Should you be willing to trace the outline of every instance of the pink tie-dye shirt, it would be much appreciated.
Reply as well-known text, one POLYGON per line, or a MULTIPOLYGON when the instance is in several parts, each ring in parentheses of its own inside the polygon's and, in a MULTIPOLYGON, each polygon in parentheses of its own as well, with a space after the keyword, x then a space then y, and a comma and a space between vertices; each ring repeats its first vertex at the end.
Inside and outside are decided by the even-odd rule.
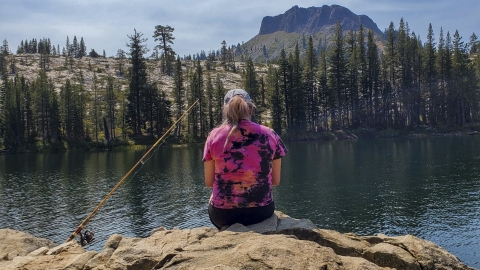
POLYGON ((275 159, 281 158, 286 154, 287 150, 284 144, 278 135, 271 129, 248 120, 241 120, 237 130, 230 136, 224 150, 224 144, 232 125, 223 125, 212 130, 206 140, 203 157, 203 162, 215 160, 215 177, 210 204, 217 208, 227 209, 266 206, 273 201, 271 192, 272 188, 271 182, 272 162, 275 159))

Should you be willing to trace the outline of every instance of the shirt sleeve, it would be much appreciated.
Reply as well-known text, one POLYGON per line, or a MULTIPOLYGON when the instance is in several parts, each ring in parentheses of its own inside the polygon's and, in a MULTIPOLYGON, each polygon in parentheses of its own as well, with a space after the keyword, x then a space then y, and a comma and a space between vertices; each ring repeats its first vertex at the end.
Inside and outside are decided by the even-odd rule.
POLYGON ((276 144, 275 151, 273 159, 275 160, 276 159, 282 158, 288 151, 285 145, 281 139, 278 135, 273 129, 272 131, 273 137, 275 138, 276 144))
POLYGON ((209 135, 205 143, 203 155, 203 162, 205 162, 213 160, 211 153, 211 136, 209 135))

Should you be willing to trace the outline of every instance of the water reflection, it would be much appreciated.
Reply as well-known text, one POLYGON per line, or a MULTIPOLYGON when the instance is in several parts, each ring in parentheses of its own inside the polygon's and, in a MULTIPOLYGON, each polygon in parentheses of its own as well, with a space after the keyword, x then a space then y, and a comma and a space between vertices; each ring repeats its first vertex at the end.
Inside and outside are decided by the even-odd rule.
POLYGON ((480 186, 478 160, 480 156, 479 139, 468 137, 466 138, 436 138, 408 140, 404 139, 386 140, 294 143, 289 145, 291 151, 282 166, 284 178, 281 186, 276 190, 277 199, 277 206, 287 212, 294 212, 296 217, 309 218, 320 227, 367 235, 382 233, 389 235, 411 234, 431 240, 449 250, 471 265, 480 265, 480 257, 474 250, 480 250, 479 236, 480 226, 480 186))
MULTIPOLYGON (((383 233, 389 235, 412 234, 435 242, 456 255, 469 265, 479 267, 480 234, 480 138, 472 137, 453 138, 402 139, 288 143, 289 153, 283 160, 281 185, 273 190, 278 209, 296 218, 309 218, 319 227, 364 235, 383 233)), ((37 236, 49 238, 58 244, 66 240, 70 234, 91 212, 103 198, 147 151, 146 146, 105 152, 72 152, 63 153, 10 155, 0 156, 0 226, 29 232, 37 236)), ((100 209, 86 227, 96 233, 96 242, 88 248, 100 251, 108 236, 117 233, 127 236, 144 237, 157 227, 191 228, 211 225, 206 211, 210 190, 203 185, 202 145, 193 145, 188 147, 174 148, 162 147, 147 161, 133 178, 129 178, 100 209)))

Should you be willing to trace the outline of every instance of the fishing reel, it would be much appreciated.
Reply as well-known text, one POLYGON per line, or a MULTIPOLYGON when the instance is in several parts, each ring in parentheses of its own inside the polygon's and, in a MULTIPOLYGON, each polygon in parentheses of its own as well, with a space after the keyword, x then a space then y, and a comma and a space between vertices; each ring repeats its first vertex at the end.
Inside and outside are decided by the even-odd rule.
POLYGON ((80 243, 82 247, 87 245, 93 242, 94 238, 94 233, 92 232, 93 231, 87 230, 84 232, 80 231, 79 236, 80 234, 80 243))

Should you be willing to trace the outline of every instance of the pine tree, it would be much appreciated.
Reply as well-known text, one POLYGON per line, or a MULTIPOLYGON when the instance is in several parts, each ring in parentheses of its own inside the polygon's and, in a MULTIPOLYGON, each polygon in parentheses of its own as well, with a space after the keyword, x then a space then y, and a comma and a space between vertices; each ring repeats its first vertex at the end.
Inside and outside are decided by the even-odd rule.
POLYGON ((26 132, 25 113, 24 115, 25 109, 25 99, 24 94, 28 89, 27 83, 24 77, 18 77, 18 74, 15 79, 15 94, 16 120, 17 118, 16 125, 17 129, 16 132, 19 144, 24 144, 26 136, 26 132))
POLYGON ((207 73, 206 92, 206 99, 207 122, 208 122, 207 126, 209 130, 213 129, 215 125, 214 114, 214 108, 215 104, 214 97, 214 89, 210 73, 207 73))
POLYGON ((392 127, 393 121, 397 120, 398 111, 396 106, 397 104, 396 99, 397 95, 396 91, 398 90, 396 87, 396 59, 397 61, 395 43, 396 37, 396 31, 393 22, 391 22, 387 31, 387 38, 383 64, 384 73, 383 80, 384 78, 383 96, 382 94, 383 102, 383 109, 382 116, 385 121, 386 127, 392 127))
POLYGON ((6 103, 6 94, 8 87, 9 89, 9 84, 6 67, 3 63, 4 56, 3 53, 0 53, 0 71, 2 82, 1 80, 0 91, 0 137, 4 137, 5 130, 4 126, 5 122, 4 118, 6 103))
POLYGON ((331 110, 331 116, 332 128, 336 128, 341 129, 343 126, 343 113, 344 99, 342 92, 345 88, 346 79, 345 77, 347 65, 345 57, 345 52, 342 28, 339 22, 337 21, 332 42, 333 43, 328 55, 328 62, 329 76, 328 80, 329 84, 328 89, 333 92, 330 96, 329 106, 331 110))
POLYGON ((40 70, 39 75, 34 84, 35 88, 34 90, 35 94, 35 111, 37 131, 44 143, 51 140, 57 141, 60 134, 60 127, 59 108, 58 99, 55 90, 54 83, 50 80, 48 78, 44 70, 40 70))
POLYGON ((259 80, 258 80, 260 92, 261 99, 261 103, 260 103, 262 108, 265 108, 266 103, 265 102, 266 88, 265 84, 264 75, 260 75, 262 76, 259 76, 259 80))
POLYGON ((357 126, 358 121, 357 116, 358 88, 358 70, 359 66, 357 52, 357 40, 356 33, 351 29, 347 35, 346 40, 346 56, 348 60, 347 65, 347 81, 345 93, 345 114, 347 121, 348 128, 352 125, 357 126))
POLYGON ((9 47, 8 42, 5 38, 1 47, 0 52, 1 54, 5 55, 5 56, 10 54, 10 50, 9 47))
POLYGON ((60 111, 62 119, 63 127, 63 134, 67 141, 73 141, 74 137, 74 130, 73 126, 74 120, 74 110, 75 110, 74 106, 75 98, 73 92, 73 88, 68 78, 65 83, 61 88, 60 93, 60 100, 62 101, 60 105, 60 111))
POLYGON ((435 60, 436 60, 435 64, 439 94, 440 111, 439 122, 443 124, 447 124, 446 115, 446 103, 447 81, 447 60, 446 58, 448 54, 446 50, 446 42, 444 37, 443 28, 440 29, 439 41, 437 49, 437 54, 435 60))
POLYGON ((59 108, 59 102, 57 94, 54 85, 52 81, 50 81, 50 85, 48 93, 49 95, 48 113, 49 121, 49 138, 50 138, 52 142, 56 142, 60 141, 61 127, 61 122, 59 108))
POLYGON ((467 83, 465 79, 467 76, 467 62, 468 56, 466 52, 466 47, 462 39, 457 30, 454 34, 453 39, 452 73, 453 81, 452 90, 454 91, 454 95, 456 103, 456 114, 457 122, 459 126, 464 126, 466 122, 466 103, 466 99, 467 83))
POLYGON ((469 49, 469 53, 470 55, 474 55, 478 53, 478 45, 479 41, 478 40, 478 36, 474 33, 472 33, 471 37, 470 35, 470 40, 468 44, 469 49))
POLYGON ((119 49, 116 56, 118 65, 118 76, 123 77, 124 73, 125 62, 126 60, 125 52, 121 49, 119 49))
POLYGON ((436 53, 435 49, 436 43, 434 43, 434 35, 431 23, 429 25, 427 36, 427 41, 425 45, 424 52, 424 62, 423 73, 425 77, 425 87, 428 94, 428 121, 431 126, 435 126, 437 123, 437 98, 436 76, 435 69, 435 57, 436 53))
POLYGON ((328 121, 328 115, 331 110, 330 106, 331 102, 331 92, 328 86, 328 81, 327 58, 327 54, 326 49, 322 47, 319 52, 320 56, 320 60, 319 67, 317 75, 318 80, 319 96, 319 104, 322 115, 321 129, 325 130, 329 130, 328 121))
MULTIPOLYGON (((176 114, 176 118, 179 119, 183 113, 185 96, 185 91, 183 77, 182 63, 180 57, 177 57, 175 66, 174 79, 174 83, 172 91, 174 103, 176 114)), ((182 129, 181 125, 177 125, 174 133, 177 138, 181 136, 182 129)))
POLYGON ((165 66, 161 67, 167 75, 173 75, 173 67, 172 63, 174 62, 175 58, 175 54, 169 44, 173 44, 173 40, 175 40, 175 36, 174 38, 173 35, 174 28, 168 26, 157 25, 155 27, 154 36, 153 34, 154 41, 158 41, 161 43, 155 47, 160 48, 163 52, 165 66))
POLYGON ((16 113, 15 102, 15 87, 13 82, 10 80, 8 80, 5 75, 3 78, 2 89, 0 100, 2 108, 0 116, 2 125, 4 126, 3 137, 4 143, 6 148, 9 148, 9 150, 15 150, 18 143, 17 132, 17 121, 16 119, 18 115, 16 113))
MULTIPOLYGON (((34 96, 31 84, 25 83, 25 87, 24 88, 22 87, 23 92, 22 94, 24 102, 25 125, 27 142, 32 143, 35 134, 33 110, 34 106, 34 96)), ((24 80, 23 77, 22 75, 22 80, 24 80)))
POLYGON ((164 90, 159 91, 159 92, 157 105, 155 107, 157 108, 157 112, 156 117, 157 115, 156 124, 157 128, 156 128, 158 137, 166 131, 168 127, 172 125, 171 120, 172 115, 171 112, 171 103, 166 94, 164 90))
POLYGON ((293 124, 291 120, 291 109, 292 105, 291 96, 291 78, 292 68, 286 57, 285 49, 282 49, 280 56, 279 71, 280 83, 281 91, 284 97, 285 107, 285 112, 286 126, 287 130, 292 128, 293 124))
POLYGON ((225 88, 221 79, 220 75, 217 73, 215 81, 215 90, 214 95, 215 107, 214 105, 215 111, 215 126, 221 125, 222 121, 222 112, 224 100, 225 90, 225 88))
POLYGON ((134 135, 142 135, 141 127, 144 120, 142 114, 142 104, 144 104, 144 93, 146 90, 147 83, 146 64, 143 56, 146 51, 145 45, 143 44, 147 39, 142 38, 143 34, 134 30, 134 35, 128 36, 131 42, 126 46, 130 47, 131 67, 129 77, 129 90, 128 101, 129 111, 128 115, 129 125, 132 129, 134 135))
POLYGON ((49 55, 53 54, 52 53, 51 49, 52 47, 50 39, 48 39, 50 38, 46 39, 46 53, 49 55))
POLYGON ((91 110, 94 112, 92 112, 93 122, 94 128, 95 142, 98 142, 98 136, 100 125, 101 123, 99 119, 100 117, 100 104, 99 99, 100 97, 97 85, 97 78, 96 71, 94 71, 93 74, 92 85, 92 89, 91 93, 93 96, 93 101, 91 110))
POLYGON ((304 86, 302 80, 302 72, 303 74, 302 66, 300 60, 300 54, 298 42, 293 53, 289 55, 289 63, 291 67, 291 105, 292 103, 291 112, 291 120, 292 126, 295 131, 304 131, 306 127, 305 102, 305 95, 304 86))
POLYGON ((411 125, 412 121, 412 116, 414 95, 412 95, 412 84, 411 67, 412 57, 409 51, 409 34, 408 25, 406 25, 402 18, 399 23, 398 36, 396 45, 395 49, 396 49, 397 76, 398 92, 399 109, 401 117, 401 122, 402 126, 411 125))
POLYGON ((361 24, 358 31, 356 45, 357 43, 356 52, 357 61, 356 59, 357 66, 358 80, 358 95, 355 102, 355 110, 358 116, 357 120, 357 124, 365 123, 367 118, 367 112, 368 110, 366 106, 368 103, 369 94, 368 91, 368 83, 367 60, 367 49, 365 45, 365 34, 364 29, 362 24, 361 24))
POLYGON ((74 37, 71 49, 73 57, 75 58, 79 58, 79 46, 76 36, 74 36, 74 37))
POLYGON ((189 95, 190 93, 189 102, 189 106, 193 104, 198 99, 198 104, 192 111, 189 115, 189 122, 191 126, 189 130, 193 136, 194 139, 201 139, 205 138, 206 134, 206 130, 205 121, 206 120, 205 113, 206 104, 204 95, 203 72, 199 59, 195 63, 195 68, 190 80, 190 88, 189 95))
POLYGON ((411 74, 412 72, 412 86, 413 105, 414 103, 412 122, 413 125, 417 126, 421 124, 425 124, 426 119, 424 94, 421 87, 422 77, 423 72, 422 67, 423 58, 422 49, 423 49, 421 40, 419 36, 416 36, 414 32, 412 32, 410 40, 409 51, 412 61, 411 74))
POLYGON ((313 47, 313 40, 311 35, 308 40, 307 51, 306 49, 305 65, 303 77, 303 81, 305 82, 306 103, 308 128, 311 131, 315 130, 317 125, 318 115, 319 117, 318 106, 318 90, 316 84, 316 80, 315 75, 317 71, 318 61, 317 56, 313 47))
POLYGON ((110 138, 106 138, 108 142, 116 137, 115 131, 116 127, 116 110, 118 103, 118 98, 116 93, 115 92, 114 78, 108 75, 107 80, 106 92, 105 94, 106 112, 107 126, 109 129, 110 138))
POLYGON ((269 65, 267 72, 267 83, 266 81, 267 89, 267 98, 269 106, 271 113, 272 120, 271 124, 273 129, 280 135, 282 134, 283 118, 284 118, 283 113, 284 112, 283 105, 283 96, 281 92, 280 83, 280 79, 278 71, 273 65, 269 65))
POLYGON ((87 55, 86 52, 87 51, 83 37, 82 36, 80 42, 79 46, 79 50, 78 57, 81 58, 87 55))
POLYGON ((251 58, 249 58, 246 63, 245 72, 243 78, 243 84, 244 90, 248 92, 253 102, 257 107, 261 105, 261 97, 259 92, 259 88, 258 81, 256 75, 254 64, 251 58))
POLYGON ((228 57, 228 51, 227 47, 226 42, 224 39, 221 44, 222 45, 221 47, 220 60, 221 64, 224 68, 225 71, 229 70, 228 69, 227 63, 228 57))
POLYGON ((9 57, 9 64, 10 72, 11 74, 15 74, 17 73, 16 62, 16 57, 12 55, 12 56, 9 57))
POLYGON ((153 137, 156 129, 158 135, 160 134, 161 126, 159 121, 162 121, 158 115, 161 114, 160 107, 160 103, 159 90, 156 84, 147 83, 144 95, 144 103, 142 107, 142 114, 145 118, 144 127, 147 130, 151 137, 153 137))
POLYGON ((41 55, 40 53, 39 64, 40 68, 44 70, 49 70, 50 60, 49 54, 43 53, 41 55))
POLYGON ((379 100, 378 102, 379 94, 379 89, 380 61, 378 52, 378 48, 375 42, 374 37, 373 31, 369 30, 367 38, 367 80, 367 86, 368 90, 367 101, 367 123, 372 124, 374 123, 374 118, 379 108, 379 100))
POLYGON ((69 39, 69 38, 67 35, 65 47, 67 56, 68 55, 71 55, 72 53, 71 47, 69 39))
POLYGON ((37 47, 37 41, 34 37, 30 43, 31 53, 36 54, 38 52, 37 47))
POLYGON ((30 49, 28 40, 26 39, 24 43, 24 46, 23 51, 26 53, 30 53, 30 49))
POLYGON ((17 49, 17 54, 21 54, 25 53, 24 50, 24 46, 23 39, 17 49))

